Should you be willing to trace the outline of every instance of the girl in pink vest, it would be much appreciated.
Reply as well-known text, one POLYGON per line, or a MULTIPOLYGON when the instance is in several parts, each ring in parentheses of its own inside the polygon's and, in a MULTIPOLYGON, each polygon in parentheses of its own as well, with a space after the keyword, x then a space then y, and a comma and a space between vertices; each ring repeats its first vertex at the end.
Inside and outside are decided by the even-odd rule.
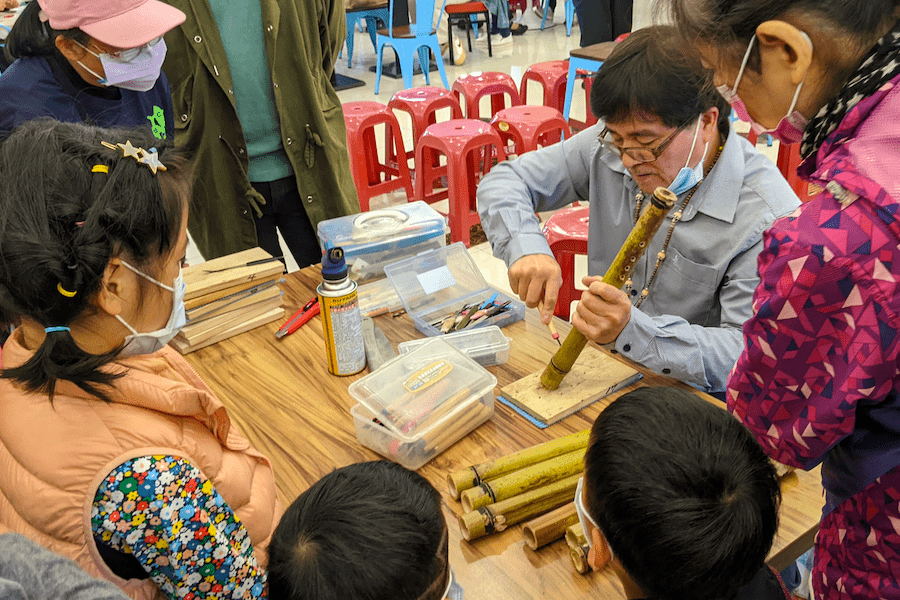
POLYGON ((0 523, 75 561, 89 573, 112 580, 133 598, 265 598, 265 550, 280 513, 271 465, 234 426, 221 403, 181 357, 165 345, 185 322, 183 268, 191 175, 185 158, 145 131, 106 130, 78 124, 37 121, 21 126, 0 148, 0 319, 19 324, 3 347, 0 408, 0 523))

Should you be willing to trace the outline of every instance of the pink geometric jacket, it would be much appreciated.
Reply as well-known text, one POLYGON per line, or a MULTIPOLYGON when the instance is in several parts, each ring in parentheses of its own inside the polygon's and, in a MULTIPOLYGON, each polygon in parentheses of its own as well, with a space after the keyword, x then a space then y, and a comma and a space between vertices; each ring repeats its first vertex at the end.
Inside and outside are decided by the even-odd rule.
POLYGON ((816 153, 800 165, 799 174, 826 190, 778 222, 764 236, 764 249, 758 260, 761 282, 754 295, 754 315, 744 326, 745 350, 732 371, 728 386, 728 408, 752 431, 769 455, 781 462, 808 470, 821 462, 826 503, 817 539, 812 583, 817 598, 900 598, 900 367, 900 113, 900 80, 899 76, 854 107, 816 153))

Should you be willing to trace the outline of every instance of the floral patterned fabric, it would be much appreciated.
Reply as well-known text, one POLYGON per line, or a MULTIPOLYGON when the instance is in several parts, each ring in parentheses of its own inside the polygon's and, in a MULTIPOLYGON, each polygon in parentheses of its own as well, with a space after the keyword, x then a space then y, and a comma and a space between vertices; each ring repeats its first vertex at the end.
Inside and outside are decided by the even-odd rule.
POLYGON ((800 173, 827 190, 789 216, 776 222, 764 237, 765 250, 759 256, 761 283, 754 296, 754 316, 744 325, 745 349, 728 380, 728 408, 752 431, 769 454, 780 462, 807 469, 821 463, 827 501, 816 542, 812 584, 816 598, 900 598, 900 339, 900 172, 900 146, 900 80, 899 76, 854 106, 815 154, 801 165, 800 173))
POLYGON ((258 566, 247 531, 206 477, 188 461, 171 456, 145 456, 125 462, 110 473, 97 490, 91 516, 93 533, 111 548, 134 556, 168 597, 179 600, 266 598, 266 572, 258 566))

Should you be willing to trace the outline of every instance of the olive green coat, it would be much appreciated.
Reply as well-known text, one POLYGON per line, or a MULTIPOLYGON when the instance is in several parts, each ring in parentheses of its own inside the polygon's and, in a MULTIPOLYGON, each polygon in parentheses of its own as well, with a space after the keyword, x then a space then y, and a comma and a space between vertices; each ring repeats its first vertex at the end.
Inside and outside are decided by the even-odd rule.
MULTIPOLYGON (((176 143, 194 153, 195 181, 188 228, 204 257, 209 259, 257 246, 253 214, 264 199, 249 184, 247 150, 232 91, 232 75, 208 0, 165 0, 185 13, 187 21, 164 36, 169 50, 163 67, 172 88, 176 143)), ((342 0, 261 0, 266 51, 281 128, 282 142, 293 167, 302 200, 313 227, 322 220, 359 212, 359 205, 350 169, 342 107, 330 81, 336 59, 346 34, 344 9, 342 0)))

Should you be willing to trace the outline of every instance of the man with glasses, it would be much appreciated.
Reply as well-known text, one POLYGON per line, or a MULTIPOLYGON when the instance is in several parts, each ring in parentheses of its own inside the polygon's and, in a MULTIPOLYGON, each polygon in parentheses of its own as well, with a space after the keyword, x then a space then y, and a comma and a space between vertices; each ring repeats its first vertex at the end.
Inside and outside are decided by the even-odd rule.
POLYGON ((607 566, 621 581, 626 598, 660 598, 784 600, 791 598, 775 572, 764 564, 776 534, 781 493, 773 465, 748 430, 729 413, 682 389, 660 387, 641 388, 620 397, 601 412, 593 426, 585 459, 585 470, 575 494, 575 507, 590 549, 587 561, 596 571, 607 566))
POLYGON ((672 27, 656 26, 637 31, 617 47, 595 77, 590 106, 602 122, 562 142, 498 165, 482 180, 477 193, 479 214, 495 255, 507 262, 511 288, 532 308, 543 302, 542 321, 550 321, 563 279, 534 213, 559 209, 579 200, 590 204, 587 288, 572 315, 573 325, 593 342, 614 345, 615 350, 653 370, 713 393, 724 391, 727 375, 743 348, 741 327, 752 313, 752 294, 758 283, 756 259, 762 247, 762 234, 776 219, 791 213, 800 203, 772 161, 761 155, 729 127, 730 106, 708 83, 699 60, 685 56, 672 27), (676 193, 679 199, 621 291, 600 281, 655 189, 661 185, 676 193))

